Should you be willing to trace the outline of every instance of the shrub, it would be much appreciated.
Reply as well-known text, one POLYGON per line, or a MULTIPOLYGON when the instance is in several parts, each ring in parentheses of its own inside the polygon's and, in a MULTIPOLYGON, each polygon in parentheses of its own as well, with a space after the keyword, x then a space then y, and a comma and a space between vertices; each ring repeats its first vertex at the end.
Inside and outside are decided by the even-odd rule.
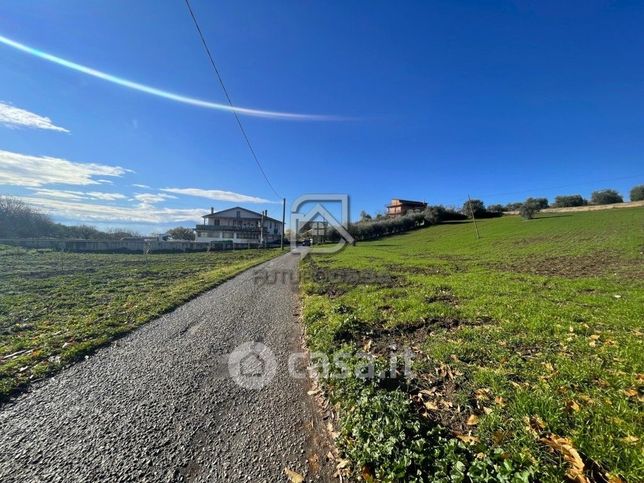
POLYGON ((524 203, 520 202, 512 202, 514 203, 509 203, 505 206, 504 211, 518 211, 522 205, 524 203))
POLYGON ((633 187, 630 192, 630 201, 640 201, 644 200, 644 185, 639 185, 634 187, 633 187))
POLYGON ((555 200, 554 207, 569 207, 584 206, 588 204, 587 200, 585 200, 581 195, 577 194, 575 195, 564 195, 556 196, 555 200))
POLYGON ((167 232, 173 239, 178 240, 187 240, 191 241, 195 240, 195 234, 194 230, 189 228, 183 227, 178 227, 171 229, 167 232))
POLYGON ((534 218, 535 214, 540 211, 540 204, 535 200, 530 198, 522 204, 519 210, 519 214, 525 219, 530 219, 534 218))
POLYGON ((490 205, 487 207, 487 211, 493 213, 501 213, 505 211, 506 211, 506 209, 503 205, 499 204, 493 204, 495 205, 490 205))
POLYGON ((602 204, 606 204, 623 203, 623 199, 621 195, 617 191, 610 189, 606 189, 593 192, 591 196, 591 203, 600 205, 602 204))
POLYGON ((466 215, 456 210, 451 208, 447 208, 441 205, 437 205, 426 208, 425 212, 429 211, 435 215, 436 219, 436 223, 439 223, 445 221, 465 220, 468 217, 466 215))
POLYGON ((369 214, 364 210, 362 210, 360 214, 360 221, 368 221, 372 220, 372 218, 370 214, 369 214))
POLYGON ((482 217, 486 215, 487 211, 483 202, 483 201, 476 199, 472 200, 469 200, 464 203, 462 209, 462 213, 466 215, 469 219, 473 216, 479 218, 477 217, 482 217))
POLYGON ((539 210, 544 209, 549 207, 549 204, 547 198, 531 198, 531 197, 527 199, 525 203, 531 203, 535 205, 539 210))

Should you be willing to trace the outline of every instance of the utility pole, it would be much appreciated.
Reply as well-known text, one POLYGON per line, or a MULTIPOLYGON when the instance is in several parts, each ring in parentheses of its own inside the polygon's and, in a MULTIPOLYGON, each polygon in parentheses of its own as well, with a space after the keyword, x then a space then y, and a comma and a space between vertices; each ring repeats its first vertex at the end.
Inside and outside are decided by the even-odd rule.
POLYGON ((282 222, 281 239, 281 249, 283 252, 284 246, 285 224, 285 208, 286 198, 283 198, 282 222))
POLYGON ((470 195, 468 193, 468 205, 470 209, 470 211, 474 224, 476 232, 477 239, 480 239, 480 236, 474 213, 472 208, 470 195))
POLYGON ((260 230, 260 247, 263 247, 264 236, 264 219, 266 211, 267 210, 263 210, 261 213, 260 230))

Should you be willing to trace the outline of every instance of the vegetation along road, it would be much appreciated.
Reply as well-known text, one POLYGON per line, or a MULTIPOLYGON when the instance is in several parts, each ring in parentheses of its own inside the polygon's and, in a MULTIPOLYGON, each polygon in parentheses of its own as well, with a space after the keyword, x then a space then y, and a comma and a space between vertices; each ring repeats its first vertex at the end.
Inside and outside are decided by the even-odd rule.
POLYGON ((381 481, 563 481, 644 481, 642 446, 644 279, 644 208, 566 214, 544 214, 534 220, 506 217, 479 221, 481 240, 477 240, 471 222, 449 223, 375 241, 359 243, 335 256, 310 258, 303 265, 304 318, 311 348, 329 353, 367 352, 385 362, 388 354, 409 346, 414 353, 414 379, 402 380, 327 379, 325 387, 340 410, 340 449, 351 462, 350 477, 381 481))
MULTIPOLYGON (((301 350, 301 333, 296 316, 298 295, 290 284, 258 284, 252 269, 150 323, 34 388, 0 410, 0 481, 95 481, 99 480, 196 481, 279 481, 286 478, 285 468, 314 479, 323 472, 324 446, 317 440, 316 413, 310 404, 305 380, 290 377, 286 371, 288 354, 301 350), (274 378, 260 390, 241 387, 229 376, 228 355, 241 343, 262 342, 272 350, 278 363, 274 378)), ((299 257, 288 254, 262 265, 262 269, 293 272, 299 257)))

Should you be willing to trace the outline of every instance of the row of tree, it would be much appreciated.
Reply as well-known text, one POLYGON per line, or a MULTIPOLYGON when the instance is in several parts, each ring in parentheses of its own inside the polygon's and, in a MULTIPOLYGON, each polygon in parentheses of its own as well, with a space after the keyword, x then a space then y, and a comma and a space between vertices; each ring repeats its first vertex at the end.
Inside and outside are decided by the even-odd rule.
MULTIPOLYGON (((397 234, 412 230, 418 228, 437 224, 445 221, 458 220, 464 220, 467 218, 462 212, 439 205, 437 206, 429 206, 421 211, 413 211, 401 216, 393 218, 388 218, 382 215, 378 215, 374 218, 362 212, 360 222, 349 224, 348 231, 356 241, 360 241, 376 239, 385 236, 397 234)), ((326 239, 330 241, 335 241, 339 240, 340 236, 335 230, 331 229, 326 239)))
MULTIPOLYGON (((519 202, 509 203, 505 205, 497 204, 488 206, 487 211, 500 213, 511 211, 519 211, 522 205, 528 203, 534 205, 539 209, 550 208, 573 207, 591 205, 597 205, 623 203, 624 201, 623 197, 614 189, 605 189, 592 192, 590 200, 585 199, 581 194, 565 195, 556 196, 553 205, 545 198, 529 198, 523 202, 519 202)), ((630 191, 630 201, 640 201, 644 200, 644 185, 640 185, 633 187, 630 191)))
POLYGON ((140 236, 136 233, 126 229, 114 229, 102 231, 94 227, 85 225, 69 226, 54 222, 51 218, 18 199, 10 197, 0 196, 0 238, 22 238, 41 237, 87 239, 102 239, 117 240, 127 237, 140 236))

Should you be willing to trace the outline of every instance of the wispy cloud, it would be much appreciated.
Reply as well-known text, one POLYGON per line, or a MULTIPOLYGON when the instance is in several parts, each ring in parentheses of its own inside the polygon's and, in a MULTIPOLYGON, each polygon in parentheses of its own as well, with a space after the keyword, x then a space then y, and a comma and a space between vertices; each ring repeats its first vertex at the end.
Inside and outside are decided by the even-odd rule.
POLYGON ((0 101, 0 124, 8 127, 19 128, 19 127, 32 128, 57 131, 61 132, 70 133, 68 129, 55 125, 50 118, 22 109, 0 101))
POLYGON ((143 184, 133 184, 130 186, 136 187, 142 189, 151 189, 151 187, 147 185, 143 184))
POLYGON ((159 207, 153 205, 123 206, 58 199, 51 199, 34 196, 19 197, 25 202, 37 207, 46 213, 66 219, 93 222, 128 223, 132 222, 141 223, 167 223, 199 221, 204 213, 204 209, 182 209, 159 207))
POLYGON ((36 195, 49 198, 58 198, 72 200, 93 200, 112 201, 125 199, 128 197, 120 193, 96 192, 95 191, 89 192, 66 190, 60 190, 41 188, 30 188, 36 195))
POLYGON ((176 199, 176 196, 160 193, 156 194, 149 193, 137 194, 133 198, 141 203, 139 206, 143 207, 153 205, 169 199, 176 199))
POLYGON ((164 188, 159 191, 203 198, 219 201, 266 204, 267 203, 277 203, 277 202, 253 196, 241 194, 229 191, 203 189, 197 188, 164 188))
POLYGON ((238 107, 234 107, 226 104, 217 103, 174 93, 112 75, 59 57, 21 43, 0 35, 0 43, 37 57, 82 73, 138 91, 177 102, 210 109, 234 112, 245 115, 266 118, 299 121, 331 121, 344 120, 343 118, 335 116, 281 112, 238 107))
POLYGON ((122 167, 91 163, 78 163, 63 159, 45 156, 34 156, 0 150, 0 185, 8 185, 30 187, 39 187, 49 184, 92 185, 102 183, 93 177, 97 176, 105 176, 118 177, 130 171, 122 167))

